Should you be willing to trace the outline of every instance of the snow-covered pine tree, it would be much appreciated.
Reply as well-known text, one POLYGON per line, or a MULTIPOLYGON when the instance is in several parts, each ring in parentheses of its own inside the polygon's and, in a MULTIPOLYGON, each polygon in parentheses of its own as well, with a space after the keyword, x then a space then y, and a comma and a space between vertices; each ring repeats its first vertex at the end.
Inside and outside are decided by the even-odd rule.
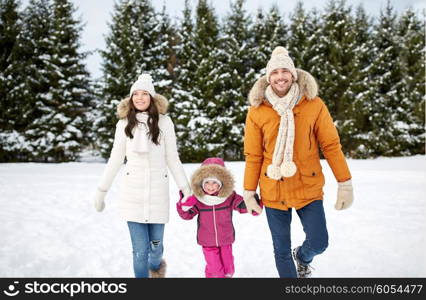
MULTIPOLYGON (((48 35, 34 54, 33 58, 41 65, 43 69, 38 69, 34 63, 32 66, 37 82, 29 82, 28 97, 36 96, 34 115, 37 115, 27 127, 25 131, 26 138, 33 148, 32 153, 34 161, 68 161, 78 158, 79 153, 87 143, 86 133, 88 129, 86 119, 87 111, 91 109, 91 96, 89 75, 82 61, 85 57, 84 53, 79 52, 79 36, 82 29, 79 21, 74 19, 73 14, 75 9, 69 0, 53 0, 53 4, 43 1, 38 3, 34 2, 33 5, 47 5, 48 10, 41 13, 49 16, 49 24, 43 24, 42 19, 38 25, 47 25, 49 30, 43 33, 48 35)), ((40 12, 40 7, 33 7, 35 13, 40 12)), ((29 36, 28 43, 35 42, 29 36)))
POLYGON ((398 44, 402 46, 399 52, 398 63, 401 68, 402 81, 398 95, 400 106, 397 110, 396 125, 404 137, 405 146, 401 150, 400 155, 425 154, 425 60, 425 17, 422 22, 412 9, 407 9, 399 18, 397 26, 397 34, 398 44))
POLYGON ((309 38, 314 34, 309 26, 310 16, 305 10, 303 6, 303 2, 298 1, 293 12, 290 17, 290 22, 289 29, 291 33, 288 38, 288 50, 293 60, 296 67, 305 70, 309 72, 306 68, 311 58, 309 55, 310 51, 309 46, 309 38))
POLYGON ((198 67, 197 61, 195 55, 196 50, 194 34, 195 34, 194 23, 192 19, 192 11, 188 0, 186 0, 183 12, 183 17, 179 24, 177 32, 176 59, 176 65, 173 71, 175 80, 173 85, 172 94, 170 101, 170 114, 176 128, 177 142, 180 158, 184 162, 188 162, 193 161, 193 143, 195 138, 193 130, 188 125, 192 118, 197 115, 196 101, 194 100, 193 91, 195 77, 195 73, 198 67))
POLYGON ((250 46, 250 51, 252 58, 253 56, 252 67, 258 77, 261 74, 265 74, 266 65, 270 58, 275 47, 280 46, 288 47, 288 32, 287 25, 285 24, 278 7, 274 4, 266 15, 261 8, 258 9, 255 21, 250 31, 253 33, 250 46))
POLYGON ((322 28, 322 33, 319 43, 322 55, 319 62, 320 66, 320 73, 317 78, 320 88, 320 97, 325 101, 339 131, 341 142, 344 145, 343 150, 347 153, 347 149, 354 148, 350 145, 352 141, 350 121, 353 117, 348 115, 348 108, 354 99, 354 94, 350 88, 354 78, 358 70, 354 64, 354 58, 356 55, 356 46, 355 39, 356 33, 350 7, 347 7, 345 0, 329 0, 324 10, 322 28))
POLYGON ((223 35, 220 42, 222 50, 219 54, 221 62, 220 81, 221 91, 218 100, 218 105, 222 108, 222 112, 214 117, 214 123, 217 130, 216 135, 221 136, 222 145, 220 147, 219 155, 227 160, 243 160, 243 146, 244 126, 247 109, 247 96, 255 78, 255 73, 250 63, 253 58, 249 48, 250 36, 249 32, 250 20, 244 8, 245 0, 234 0, 231 4, 230 14, 226 18, 222 29, 223 35))
POLYGON ((266 64, 269 58, 267 52, 271 50, 269 49, 266 50, 263 44, 260 44, 260 42, 264 42, 266 39, 266 30, 265 25, 266 17, 265 13, 261 7, 259 7, 256 13, 254 22, 250 29, 251 36, 249 47, 251 54, 251 62, 250 64, 257 74, 256 73, 256 77, 260 77, 262 75, 259 73, 265 73, 266 64))
POLYGON ((152 65, 150 66, 153 71, 151 72, 154 80, 157 91, 169 99, 171 95, 172 85, 172 74, 174 65, 176 34, 166 10, 165 4, 163 6, 162 11, 156 14, 157 24, 152 33, 157 38, 153 41, 152 48, 148 48, 145 55, 152 57, 152 65))
POLYGON ((14 120, 20 116, 16 109, 16 103, 10 92, 14 87, 16 78, 15 67, 17 62, 13 60, 13 52, 17 52, 18 45, 17 38, 21 31, 21 15, 19 11, 20 2, 16 0, 0 0, 0 108, 0 161, 9 161, 14 160, 14 151, 18 146, 19 134, 16 130, 14 120))
MULTIPOLYGON (((99 105, 101 116, 94 125, 98 134, 97 139, 97 145, 101 154, 105 158, 109 156, 112 147, 114 130, 118 119, 116 113, 116 108, 121 99, 128 96, 130 85, 136 80, 138 67, 136 64, 140 55, 140 44, 144 42, 138 38, 136 24, 137 17, 133 11, 132 1, 127 0, 123 0, 114 4, 112 22, 110 25, 110 31, 106 39, 106 49, 100 52, 103 59, 102 66, 103 77, 101 85, 103 88, 101 97, 103 101, 99 105)), ((152 9, 146 13, 152 15, 152 9)))
POLYGON ((372 91, 370 100, 372 105, 369 114, 371 125, 371 133, 369 137, 371 151, 373 156, 380 156, 378 155, 391 156, 400 155, 405 148, 404 133, 398 122, 398 111, 402 109, 401 104, 401 99, 397 92, 401 90, 402 79, 401 67, 398 62, 398 57, 401 50, 401 46, 396 38, 396 14, 389 0, 386 7, 380 12, 380 16, 378 22, 374 27, 373 34, 373 47, 372 52, 375 58, 369 70, 370 78, 370 84, 372 91))
POLYGON ((7 67, 10 63, 10 55, 15 45, 16 39, 20 31, 20 23, 19 19, 20 17, 19 8, 20 2, 17 0, 0 0, 0 71, 3 72, 7 67))
POLYGON ((12 63, 11 56, 13 49, 17 46, 16 43, 17 37, 21 30, 20 14, 19 9, 20 2, 16 0, 0 0, 0 99, 1 103, 0 120, 0 127, 3 131, 10 128, 9 116, 7 114, 9 109, 12 105, 9 101, 8 97, 9 91, 8 89, 11 78, 8 78, 6 73, 8 68, 12 63))
POLYGON ((356 31, 355 40, 356 47, 353 59, 353 64, 354 68, 349 89, 353 98, 348 108, 347 118, 342 127, 342 131, 346 132, 350 137, 350 142, 342 146, 350 157, 361 158, 366 158, 370 157, 371 149, 369 145, 371 126, 369 119, 372 101, 372 92, 370 80, 370 68, 375 56, 372 44, 373 42, 371 34, 372 21, 366 12, 363 6, 359 5, 356 10, 354 20, 354 27, 356 31))
POLYGON ((52 13, 50 0, 31 0, 25 9, 22 24, 23 24, 21 33, 18 37, 18 45, 13 54, 13 61, 15 62, 14 71, 16 75, 15 82, 15 86, 10 92, 12 99, 21 99, 16 106, 16 110, 20 115, 14 122, 14 126, 19 134, 17 134, 18 145, 16 152, 18 160, 34 160, 34 154, 39 152, 38 144, 34 142, 34 137, 37 133, 37 128, 32 125, 33 121, 38 120, 43 117, 45 105, 44 103, 50 99, 49 94, 52 68, 50 61, 53 51, 54 46, 50 38, 52 31, 52 13))
POLYGON ((323 33, 322 14, 318 9, 314 8, 308 12, 308 16, 306 20, 307 25, 306 23, 307 46, 305 50, 304 49, 306 59, 302 63, 302 68, 313 75, 317 81, 322 74, 322 69, 323 49, 320 43, 323 33))
POLYGON ((194 41, 195 47, 194 58, 198 67, 193 76, 193 85, 190 92, 192 95, 192 100, 195 105, 196 109, 188 125, 192 138, 190 142, 193 148, 193 155, 191 161, 198 162, 202 161, 205 157, 219 155, 222 143, 222 136, 218 134, 218 129, 214 121, 217 115, 223 113, 223 109, 220 105, 219 97, 221 92, 219 82, 221 68, 218 53, 220 48, 218 44, 219 38, 219 24, 213 8, 208 4, 206 0, 199 0, 196 9, 196 19, 194 35, 194 41))

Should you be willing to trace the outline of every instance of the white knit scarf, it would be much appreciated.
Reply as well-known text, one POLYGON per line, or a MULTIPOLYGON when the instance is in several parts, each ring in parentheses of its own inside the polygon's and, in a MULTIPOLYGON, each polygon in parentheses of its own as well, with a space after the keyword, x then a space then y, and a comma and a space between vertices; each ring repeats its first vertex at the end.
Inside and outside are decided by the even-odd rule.
POLYGON ((148 113, 144 112, 141 112, 136 114, 136 118, 138 122, 136 127, 135 128, 132 141, 131 147, 134 152, 143 153, 145 153, 149 152, 149 143, 150 145, 148 133, 149 133, 149 128, 147 123, 148 121, 148 113))
POLYGON ((273 156, 272 163, 267 168, 267 176, 275 180, 279 180, 283 177, 292 177, 296 172, 297 168, 293 160, 293 150, 295 131, 293 112, 293 109, 299 98, 299 87, 297 83, 293 83, 288 92, 284 97, 279 97, 275 94, 270 85, 267 88, 265 92, 265 96, 272 105, 273 109, 280 115, 280 123, 273 156))

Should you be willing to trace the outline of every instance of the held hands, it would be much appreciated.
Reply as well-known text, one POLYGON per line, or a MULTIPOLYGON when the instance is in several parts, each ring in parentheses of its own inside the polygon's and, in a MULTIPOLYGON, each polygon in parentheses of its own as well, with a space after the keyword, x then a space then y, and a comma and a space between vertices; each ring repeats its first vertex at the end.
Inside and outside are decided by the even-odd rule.
POLYGON ((196 204, 197 200, 195 197, 196 196, 191 196, 191 189, 188 187, 184 188, 183 187, 182 191, 179 191, 180 197, 180 203, 183 211, 187 211, 189 210, 196 204))
POLYGON ((258 215, 260 215, 262 211, 262 208, 263 207, 259 206, 258 202, 255 197, 257 196, 256 193, 256 191, 250 191, 244 190, 243 194, 243 198, 246 206, 247 207, 247 211, 250 215, 250 213, 255 216, 258 215))
POLYGON ((350 180, 343 182, 338 182, 338 187, 337 198, 335 206, 336 211, 337 210, 342 210, 347 208, 350 207, 353 202, 354 198, 353 191, 352 182, 353 181, 350 180))
POLYGON ((94 205, 95 209, 99 212, 103 211, 103 210, 105 207, 105 201, 104 201, 107 191, 100 190, 99 188, 98 188, 95 194, 94 199, 94 205))

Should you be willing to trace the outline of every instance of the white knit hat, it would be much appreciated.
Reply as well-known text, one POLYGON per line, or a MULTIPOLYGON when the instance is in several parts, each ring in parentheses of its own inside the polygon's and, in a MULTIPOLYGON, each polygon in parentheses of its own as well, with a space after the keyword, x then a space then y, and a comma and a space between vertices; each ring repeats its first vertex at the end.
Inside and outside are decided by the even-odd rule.
POLYGON ((135 90, 144 90, 148 92, 153 98, 156 95, 155 90, 153 84, 153 80, 149 73, 144 73, 140 75, 139 76, 137 81, 132 84, 130 91, 130 98, 135 90))
POLYGON ((202 182, 202 187, 204 190, 204 185, 207 181, 211 181, 216 182, 219 186, 219 190, 222 186, 222 182, 220 180, 215 177, 206 177, 208 178, 204 178, 202 182))
POLYGON ((295 81, 297 81, 297 72, 294 65, 293 60, 289 57, 288 52, 284 47, 279 46, 274 49, 272 53, 271 58, 267 64, 266 71, 267 81, 269 84, 269 79, 272 72, 276 69, 283 68, 288 69, 291 73, 295 81))

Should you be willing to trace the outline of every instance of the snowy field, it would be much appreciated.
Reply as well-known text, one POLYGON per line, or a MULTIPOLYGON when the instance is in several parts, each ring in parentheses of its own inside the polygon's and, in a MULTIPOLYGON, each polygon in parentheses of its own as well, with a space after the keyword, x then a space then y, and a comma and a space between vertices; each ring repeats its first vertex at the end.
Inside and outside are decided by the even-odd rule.
MULTIPOLYGON (((92 197, 104 167, 104 163, 75 163, 53 164, 22 163, 18 164, 0 164, 0 277, 133 277, 131 243, 126 223, 116 216, 117 179, 107 197, 107 206, 103 213, 96 212, 92 204, 92 197)), ((426 277, 425 235, 426 229, 426 164, 425 155, 405 158, 381 158, 373 160, 348 160, 353 177, 355 201, 352 207, 344 211, 334 211, 337 184, 326 161, 321 161, 327 181, 325 188, 325 208, 331 244, 325 253, 313 259, 314 277, 426 277)), ((235 277, 277 277, 270 234, 264 212, 258 217, 234 213, 236 236, 234 251, 236 271, 235 277)), ((177 198, 177 188, 171 179, 170 187, 171 203, 170 221, 165 228, 165 257, 168 263, 168 277, 204 277, 204 261, 201 249, 195 238, 196 220, 188 221, 181 220, 174 209, 177 198)), ((303 242, 304 234, 297 214, 293 211, 292 235, 294 247, 303 242)), ((237 192, 242 193, 244 162, 227 162, 237 181, 237 192)), ((186 173, 189 177, 199 164, 185 164, 186 173)))

